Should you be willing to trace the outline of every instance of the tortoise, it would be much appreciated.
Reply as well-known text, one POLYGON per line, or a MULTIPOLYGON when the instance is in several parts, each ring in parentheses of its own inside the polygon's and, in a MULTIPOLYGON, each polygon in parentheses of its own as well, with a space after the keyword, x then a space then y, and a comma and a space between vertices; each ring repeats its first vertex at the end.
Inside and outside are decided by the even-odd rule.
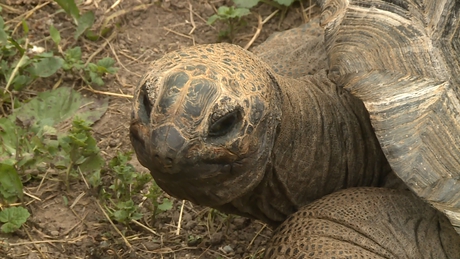
POLYGON ((266 250, 265 258, 446 258, 460 258, 460 208, 460 61, 460 0, 431 1, 427 0, 318 0, 322 12, 320 21, 314 20, 304 26, 274 36, 256 51, 257 55, 230 44, 201 45, 172 52, 155 61, 136 89, 130 131, 130 138, 140 163, 149 169, 157 184, 170 195, 227 212, 261 220, 277 228, 266 250))

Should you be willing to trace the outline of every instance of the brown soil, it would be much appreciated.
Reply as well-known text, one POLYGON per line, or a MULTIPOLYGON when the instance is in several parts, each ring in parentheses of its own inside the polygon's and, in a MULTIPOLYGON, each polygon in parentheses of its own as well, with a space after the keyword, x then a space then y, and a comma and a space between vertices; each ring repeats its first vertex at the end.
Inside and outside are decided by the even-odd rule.
MULTIPOLYGON (((141 209, 144 213, 144 218, 138 221, 144 226, 137 224, 126 225, 109 222, 103 212, 97 191, 89 189, 82 180, 73 181, 68 192, 62 182, 51 171, 41 183, 40 179, 29 181, 24 190, 35 197, 27 196, 25 201, 31 216, 23 228, 11 235, 0 235, 0 258, 207 258, 262 258, 264 246, 272 231, 263 223, 225 214, 184 201, 182 217, 179 221, 182 202, 174 199, 173 209, 159 214, 155 223, 150 225, 151 213, 140 201, 141 209), (180 234, 175 233, 180 222, 180 234)), ((14 25, 21 21, 20 15, 32 10, 27 20, 31 29, 30 42, 50 49, 51 43, 42 39, 49 36, 48 30, 50 22, 61 31, 62 45, 66 48, 79 44, 85 53, 84 60, 99 50, 96 58, 109 56, 117 60, 118 75, 106 78, 107 85, 92 92, 79 81, 71 77, 65 77, 62 85, 73 86, 86 94, 101 98, 110 93, 110 106, 104 117, 92 127, 103 155, 108 160, 119 152, 131 150, 128 134, 130 114, 130 98, 142 74, 148 70, 148 64, 169 51, 195 44, 216 43, 218 33, 224 26, 220 23, 210 27, 205 22, 220 5, 229 5, 231 1, 177 0, 149 1, 145 0, 122 0, 86 1, 88 5, 82 5, 81 10, 94 10, 98 18, 95 27, 100 26, 103 20, 113 14, 119 14, 109 22, 119 27, 113 37, 95 42, 85 40, 73 41, 72 34, 75 28, 70 19, 62 12, 55 12, 60 9, 55 3, 42 1, 11 1, 9 8, 3 8, 2 16, 14 25), (114 9, 109 7, 119 1, 114 9)), ((276 15, 263 25, 260 34, 251 47, 263 41, 273 32, 298 26, 304 22, 306 15, 299 4, 290 8, 285 18, 281 21, 280 15, 276 15)), ((249 42, 256 32, 258 25, 257 15, 246 16, 247 25, 237 33, 233 43, 243 46, 249 42)), ((34 89, 50 89, 58 79, 54 78, 35 83, 34 89)), ((263 5, 254 9, 264 20, 276 9, 263 5)), ((103 175, 105 189, 112 183, 111 175, 103 175)), ((139 171, 148 173, 134 158, 132 162, 139 171)), ((310 1, 304 1, 304 8, 310 1)))

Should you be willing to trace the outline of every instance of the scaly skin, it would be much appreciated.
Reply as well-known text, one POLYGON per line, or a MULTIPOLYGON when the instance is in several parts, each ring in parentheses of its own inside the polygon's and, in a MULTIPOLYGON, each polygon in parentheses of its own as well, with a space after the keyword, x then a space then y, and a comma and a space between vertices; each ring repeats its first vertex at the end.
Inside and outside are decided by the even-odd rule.
POLYGON ((229 43, 199 46, 170 53, 155 62, 137 90, 134 105, 133 119, 130 127, 132 142, 140 162, 149 169, 157 184, 172 196, 219 209, 225 212, 256 218, 276 226, 299 208, 323 196, 344 188, 363 186, 383 186, 390 169, 376 139, 368 119, 368 114, 360 101, 328 80, 325 73, 294 79, 278 75, 255 55, 229 43))

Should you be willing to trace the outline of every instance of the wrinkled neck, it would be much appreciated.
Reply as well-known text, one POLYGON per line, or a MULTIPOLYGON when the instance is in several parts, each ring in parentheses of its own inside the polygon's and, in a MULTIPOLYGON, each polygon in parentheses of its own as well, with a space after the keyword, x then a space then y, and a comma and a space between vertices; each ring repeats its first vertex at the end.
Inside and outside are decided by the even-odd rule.
POLYGON ((279 130, 272 154, 271 164, 267 169, 267 176, 258 188, 261 198, 259 206, 266 210, 267 218, 273 221, 283 220, 288 215, 305 205, 317 199, 341 189, 360 186, 383 186, 391 170, 372 129, 368 114, 362 102, 328 80, 324 72, 319 74, 298 80, 278 78, 282 93, 282 118, 279 130))

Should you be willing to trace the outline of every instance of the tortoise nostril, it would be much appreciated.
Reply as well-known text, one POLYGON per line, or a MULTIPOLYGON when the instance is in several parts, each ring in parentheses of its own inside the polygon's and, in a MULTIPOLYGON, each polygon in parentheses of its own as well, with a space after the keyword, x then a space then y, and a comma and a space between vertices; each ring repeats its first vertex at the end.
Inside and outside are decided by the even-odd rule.
POLYGON ((165 161, 167 165, 171 165, 173 163, 173 159, 168 157, 165 159, 165 161))
POLYGON ((173 163, 173 159, 170 157, 164 157, 164 158, 157 154, 154 157, 161 163, 164 165, 172 165, 173 163))

